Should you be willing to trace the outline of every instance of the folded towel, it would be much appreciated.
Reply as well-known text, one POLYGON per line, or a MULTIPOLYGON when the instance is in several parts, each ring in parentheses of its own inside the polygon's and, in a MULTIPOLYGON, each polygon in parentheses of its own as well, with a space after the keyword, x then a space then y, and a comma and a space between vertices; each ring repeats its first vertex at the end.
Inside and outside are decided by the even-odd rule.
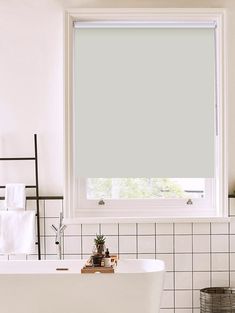
POLYGON ((25 209, 26 196, 25 189, 25 184, 22 184, 18 183, 16 184, 8 184, 6 185, 5 196, 5 207, 8 209, 25 209))
POLYGON ((0 211, 0 253, 7 254, 31 254, 35 253, 35 211, 0 211))

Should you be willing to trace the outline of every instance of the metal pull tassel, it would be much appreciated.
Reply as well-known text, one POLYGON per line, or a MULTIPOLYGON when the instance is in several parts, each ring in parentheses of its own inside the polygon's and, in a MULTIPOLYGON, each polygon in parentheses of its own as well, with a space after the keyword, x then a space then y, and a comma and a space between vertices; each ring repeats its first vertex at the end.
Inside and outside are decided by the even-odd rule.
POLYGON ((98 202, 98 205, 105 205, 105 201, 102 199, 101 198, 98 202))
POLYGON ((192 205, 193 203, 194 202, 190 199, 187 199, 189 200, 185 203, 188 205, 192 205))

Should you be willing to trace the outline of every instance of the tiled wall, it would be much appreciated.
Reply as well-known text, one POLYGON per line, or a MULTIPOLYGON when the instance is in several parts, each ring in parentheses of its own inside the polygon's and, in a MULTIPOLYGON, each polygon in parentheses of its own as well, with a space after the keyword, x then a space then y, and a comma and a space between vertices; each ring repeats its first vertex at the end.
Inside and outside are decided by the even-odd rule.
MULTIPOLYGON (((199 313, 199 289, 210 286, 235 286, 235 221, 228 223, 170 223, 164 224, 160 223, 136 224, 89 224, 71 225, 65 230, 63 244, 63 258, 79 258, 86 259, 92 251, 93 243, 93 239, 96 233, 101 233, 107 236, 106 244, 109 248, 111 253, 117 253, 120 258, 158 258, 164 260, 166 264, 167 273, 166 274, 161 313, 199 313)), ((42 234, 41 239, 43 259, 52 259, 57 258, 55 240, 54 234, 51 228, 52 224, 58 225, 59 219, 59 214, 63 209, 63 205, 62 200, 48 200, 40 202, 41 216, 41 228, 42 234)), ((37 258, 36 254, 20 258, 33 259, 37 258)), ((35 204, 28 202, 28 209, 35 204)), ((19 258, 11 256, 9 259, 15 258, 19 258)))

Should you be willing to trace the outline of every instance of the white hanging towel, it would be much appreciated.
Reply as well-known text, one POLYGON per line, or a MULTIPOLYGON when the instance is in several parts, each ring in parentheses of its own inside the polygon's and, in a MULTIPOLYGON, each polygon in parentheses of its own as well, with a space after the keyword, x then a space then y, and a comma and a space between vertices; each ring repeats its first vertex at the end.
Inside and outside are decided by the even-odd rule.
POLYGON ((6 209, 25 209, 26 197, 25 186, 26 185, 21 183, 18 183, 14 184, 6 184, 5 195, 5 205, 6 209))
POLYGON ((31 254, 35 253, 35 211, 28 210, 30 211, 0 211, 0 253, 7 254, 31 254))

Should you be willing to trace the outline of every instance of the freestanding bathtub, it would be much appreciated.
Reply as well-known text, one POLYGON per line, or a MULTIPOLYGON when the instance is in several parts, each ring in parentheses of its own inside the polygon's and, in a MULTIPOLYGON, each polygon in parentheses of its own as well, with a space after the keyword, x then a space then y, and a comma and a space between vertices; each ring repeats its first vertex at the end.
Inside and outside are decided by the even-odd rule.
POLYGON ((84 264, 84 260, 68 260, 56 261, 0 261, 0 312, 3 313, 111 313, 159 313, 161 294, 163 288, 164 268, 164 263, 159 260, 119 260, 118 265, 114 274, 103 274, 99 273, 91 274, 80 274, 80 269, 84 264), (69 270, 56 270, 67 268, 69 270))

